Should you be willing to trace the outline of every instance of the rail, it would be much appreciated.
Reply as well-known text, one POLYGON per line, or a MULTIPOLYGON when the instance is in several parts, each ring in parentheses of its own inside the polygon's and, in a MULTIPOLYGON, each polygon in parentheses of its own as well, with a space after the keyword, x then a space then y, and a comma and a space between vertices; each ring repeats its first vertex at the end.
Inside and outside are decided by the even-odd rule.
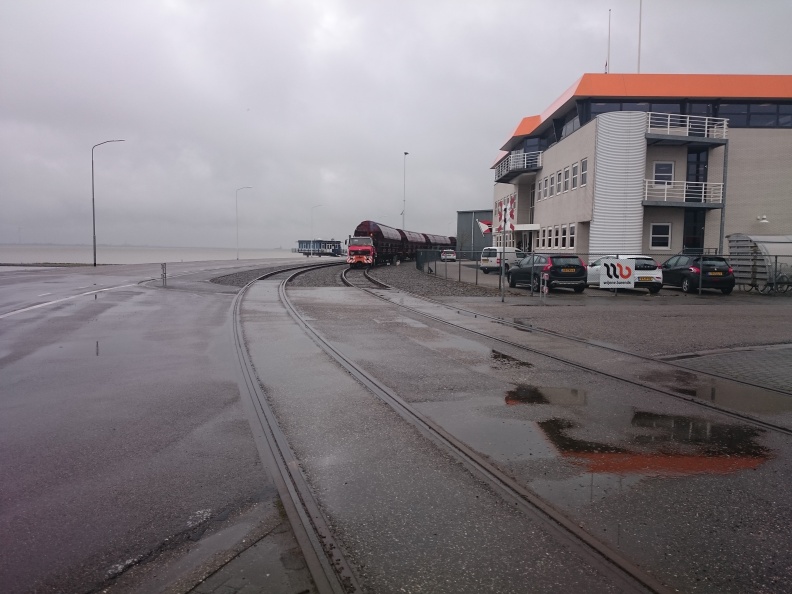
POLYGON ((703 116, 648 112, 647 133, 677 136, 687 136, 717 139, 726 139, 728 130, 728 119, 703 116))
POLYGON ((647 179, 644 183, 644 202, 670 202, 719 204, 723 202, 723 183, 675 181, 667 182, 647 179))
POLYGON ((510 172, 521 170, 528 170, 541 168, 542 164, 542 151, 537 152, 515 152, 511 153, 499 163, 496 168, 496 179, 500 179, 510 172))

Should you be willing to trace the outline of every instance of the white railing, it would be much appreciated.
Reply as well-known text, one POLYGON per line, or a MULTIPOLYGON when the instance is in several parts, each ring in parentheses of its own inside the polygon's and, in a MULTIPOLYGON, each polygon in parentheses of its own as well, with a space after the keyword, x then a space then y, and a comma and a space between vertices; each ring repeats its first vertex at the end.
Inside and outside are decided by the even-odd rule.
POLYGON ((496 168, 496 181, 508 173, 515 170, 520 170, 537 169, 541 167, 541 161, 542 151, 537 152, 517 152, 511 153, 498 164, 496 168))
POLYGON ((727 139, 728 119, 702 116, 660 113, 656 112, 648 112, 647 133, 664 134, 676 136, 691 136, 722 139, 727 139))
POLYGON ((687 202, 710 203, 721 203, 723 199, 723 183, 693 182, 680 181, 666 182, 655 180, 645 180, 644 201, 659 202, 687 202))

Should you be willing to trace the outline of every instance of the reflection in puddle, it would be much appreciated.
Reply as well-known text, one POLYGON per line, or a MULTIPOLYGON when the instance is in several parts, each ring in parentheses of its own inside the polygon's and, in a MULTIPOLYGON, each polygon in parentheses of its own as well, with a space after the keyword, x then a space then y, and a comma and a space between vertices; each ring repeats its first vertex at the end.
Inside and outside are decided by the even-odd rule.
POLYGON ((507 392, 505 400, 507 405, 520 404, 549 404, 549 401, 537 387, 521 385, 507 392))
POLYGON ((496 365, 492 367, 532 367, 532 364, 515 358, 504 353, 492 349, 490 357, 496 365))
POLYGON ((717 423, 699 418, 657 414, 646 412, 634 412, 623 448, 600 442, 577 439, 569 433, 580 426, 566 419, 552 419, 537 423, 562 456, 573 458, 575 462, 593 473, 667 475, 684 475, 701 473, 720 474, 758 467, 769 457, 769 450, 755 441, 764 431, 755 427, 717 423))
POLYGON ((776 413, 792 411, 792 400, 789 396, 775 391, 730 380, 697 374, 693 372, 682 370, 676 370, 672 372, 653 372, 641 374, 638 379, 645 382, 658 384, 671 391, 684 395, 707 401, 732 410, 754 413, 776 413))
POLYGON ((539 388, 535 386, 524 384, 518 384, 515 388, 506 392, 505 401, 507 405, 528 404, 551 404, 564 406, 579 405, 584 405, 586 401, 585 391, 577 389, 567 388, 539 388))

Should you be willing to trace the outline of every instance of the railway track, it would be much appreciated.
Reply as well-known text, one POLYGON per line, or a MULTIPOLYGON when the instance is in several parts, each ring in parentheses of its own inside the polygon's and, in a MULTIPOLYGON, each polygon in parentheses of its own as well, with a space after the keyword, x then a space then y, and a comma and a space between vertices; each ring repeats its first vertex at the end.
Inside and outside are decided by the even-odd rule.
POLYGON ((338 265, 334 263, 317 265, 288 267, 269 272, 248 283, 236 296, 233 307, 233 328, 235 348, 243 381, 248 393, 248 399, 243 399, 251 416, 257 420, 258 425, 253 431, 261 459, 268 467, 275 481, 282 503, 319 594, 343 594, 361 591, 355 576, 337 544, 299 468, 299 463, 264 396, 257 374, 246 348, 241 322, 241 308, 245 293, 258 280, 283 278, 282 285, 290 278, 313 270, 338 265))
MULTIPOLYGON (((626 591, 667 592, 666 586, 617 550, 580 527, 577 523, 499 470, 496 466, 417 410, 392 390, 378 381, 321 335, 290 301, 286 289, 288 280, 308 271, 304 268, 295 272, 277 271, 266 277, 286 276, 278 288, 281 301, 297 324, 330 356, 373 394, 429 439, 463 465, 469 472, 485 482, 506 501, 518 507, 524 514, 544 523, 548 529, 626 591)), ((345 269, 339 274, 345 285, 358 288, 410 312, 490 341, 550 358, 555 361, 691 403, 766 429, 790 435, 792 429, 674 392, 626 375, 607 371, 560 355, 556 352, 531 346, 474 328, 449 318, 492 322, 494 326, 541 334, 554 340, 580 344, 647 363, 680 369, 671 363, 626 352, 617 348, 591 344, 576 337, 527 327, 504 319, 446 305, 429 299, 413 296, 415 303, 405 303, 403 297, 396 301, 390 298, 388 285, 370 276, 367 271, 352 271, 345 269), (444 316, 421 310, 420 303, 431 303, 434 311, 441 305, 444 316)), ((305 551, 308 547, 309 567, 319 575, 320 592, 353 592, 359 589, 353 570, 340 554, 340 547, 333 543, 331 533, 299 472, 297 463, 266 404, 258 390, 255 372, 245 352, 237 315, 235 329, 240 361, 247 370, 247 381, 269 442, 270 456, 281 471, 281 483, 290 503, 286 506, 290 518, 300 526, 298 538, 305 551)), ((243 291, 235 304, 237 314, 243 291)))
MULTIPOLYGON (((479 331, 447 317, 433 315, 400 299, 394 300, 387 294, 374 292, 369 289, 392 289, 393 287, 373 278, 366 269, 363 275, 371 286, 366 286, 361 282, 349 283, 342 274, 345 284, 367 291, 377 298, 398 306, 412 313, 501 344, 527 352, 538 354, 573 367, 653 391, 657 393, 697 405, 762 428, 792 435, 792 426, 773 422, 736 410, 708 402, 680 391, 664 388, 650 382, 643 381, 623 372, 612 372, 559 354, 557 350, 539 348, 479 331)), ((750 389, 777 394, 782 397, 792 396, 792 392, 737 379, 724 380, 721 376, 703 371, 693 371, 667 360, 642 355, 612 346, 599 344, 574 336, 527 326, 502 318, 446 304, 429 298, 411 294, 417 303, 426 302, 442 308, 452 316, 462 320, 468 319, 487 320, 501 326, 529 333, 550 337, 558 341, 583 345, 587 348, 620 356, 619 366, 624 369, 636 369, 641 364, 650 364, 657 367, 677 371, 682 370, 694 376, 716 378, 721 381, 735 383, 750 389)))

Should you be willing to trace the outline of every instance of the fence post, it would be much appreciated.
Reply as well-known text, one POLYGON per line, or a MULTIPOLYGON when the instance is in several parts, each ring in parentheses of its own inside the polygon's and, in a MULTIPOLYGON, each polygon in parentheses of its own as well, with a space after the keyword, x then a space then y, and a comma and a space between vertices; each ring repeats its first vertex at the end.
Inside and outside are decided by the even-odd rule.
POLYGON ((166 272, 166 263, 162 263, 161 266, 161 274, 162 286, 165 287, 167 286, 166 277, 167 277, 166 272))

